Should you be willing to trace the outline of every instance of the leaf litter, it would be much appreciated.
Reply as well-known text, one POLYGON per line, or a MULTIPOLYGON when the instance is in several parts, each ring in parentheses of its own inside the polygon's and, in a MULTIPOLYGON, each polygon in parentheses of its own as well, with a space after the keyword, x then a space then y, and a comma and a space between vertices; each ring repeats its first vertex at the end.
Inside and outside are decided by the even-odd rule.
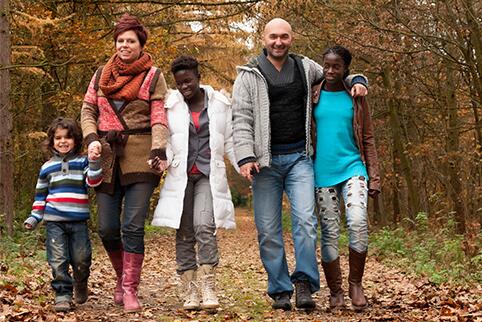
MULTIPOLYGON (((272 321, 482 321, 482 285, 474 285, 465 287, 446 285, 435 286, 426 279, 410 276, 396 269, 388 267, 377 261, 375 255, 369 256, 365 269, 364 288, 370 306, 364 312, 356 312, 347 307, 344 311, 330 312, 327 304, 329 292, 320 267, 321 278, 321 290, 313 295, 318 305, 314 311, 308 312, 296 310, 285 312, 271 309, 271 299, 266 295, 267 276, 261 264, 252 213, 246 209, 237 209, 237 229, 232 231, 218 230, 218 243, 220 250, 220 263, 217 269, 217 285, 221 308, 213 311, 183 311, 180 296, 182 290, 180 280, 175 271, 175 235, 173 230, 165 234, 146 234, 146 254, 139 293, 143 309, 140 313, 124 313, 121 306, 113 304, 112 294, 115 284, 114 273, 99 240, 94 243, 93 261, 89 283, 89 299, 85 304, 77 305, 74 311, 66 313, 54 313, 53 308, 53 293, 50 287, 50 270, 46 262, 36 262, 32 276, 26 276, 20 288, 13 275, 3 268, 0 273, 0 321, 63 321, 67 322, 82 321, 272 321)), ((345 300, 349 304, 347 292, 348 258, 342 253, 341 259, 345 300)), ((285 237, 287 256, 290 268, 294 269, 293 245, 288 232, 285 237)))

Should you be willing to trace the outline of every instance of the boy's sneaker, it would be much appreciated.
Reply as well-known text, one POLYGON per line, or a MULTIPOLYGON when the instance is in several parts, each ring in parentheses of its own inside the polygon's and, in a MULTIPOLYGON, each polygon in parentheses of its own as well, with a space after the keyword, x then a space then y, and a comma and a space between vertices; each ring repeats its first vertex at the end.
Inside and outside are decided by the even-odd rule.
POLYGON ((274 301, 272 304, 272 308, 275 309, 281 309, 285 311, 288 311, 292 309, 291 303, 290 300, 290 294, 287 292, 283 292, 281 293, 275 294, 273 297, 274 301))
POLYGON ((56 302, 54 306, 54 310, 57 312, 66 312, 70 311, 72 307, 70 302, 68 301, 59 301, 61 302, 56 302))
POLYGON ((82 304, 86 302, 88 297, 88 287, 87 282, 82 282, 84 283, 74 283, 74 300, 76 304, 82 304))

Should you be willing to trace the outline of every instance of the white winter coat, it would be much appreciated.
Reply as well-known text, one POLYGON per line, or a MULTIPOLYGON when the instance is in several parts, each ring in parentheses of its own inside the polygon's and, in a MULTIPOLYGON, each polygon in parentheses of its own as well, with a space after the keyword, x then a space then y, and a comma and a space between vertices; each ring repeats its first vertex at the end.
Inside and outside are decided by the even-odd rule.
MULTIPOLYGON (((161 190, 158 204, 155 210, 152 225, 157 226, 164 226, 179 229, 183 208, 183 203, 187 181, 187 166, 190 116, 188 106, 180 92, 176 90, 170 93, 166 101, 166 105, 170 138, 166 150, 167 159, 170 165, 161 190)), ((201 85, 208 97, 208 105, 209 129, 210 135, 209 144, 211 152, 209 181, 213 198, 214 219, 216 227, 230 229, 235 228, 234 208, 227 180, 226 167, 224 160, 225 153, 235 168, 239 172, 234 155, 232 135, 232 114, 230 100, 210 86, 201 85)))

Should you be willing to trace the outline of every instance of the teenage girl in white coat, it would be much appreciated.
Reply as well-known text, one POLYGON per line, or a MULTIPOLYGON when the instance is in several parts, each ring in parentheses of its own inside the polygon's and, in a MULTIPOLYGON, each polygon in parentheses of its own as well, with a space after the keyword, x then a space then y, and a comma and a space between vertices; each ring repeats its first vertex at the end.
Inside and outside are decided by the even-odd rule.
POLYGON ((197 60, 192 57, 180 56, 172 62, 171 69, 175 79, 177 89, 169 94, 166 105, 170 138, 166 151, 169 167, 155 212, 152 224, 156 226, 163 226, 177 229, 176 236, 176 257, 177 271, 181 276, 185 288, 184 309, 217 308, 219 304, 215 290, 215 280, 214 269, 219 260, 216 233, 217 228, 235 228, 234 209, 227 180, 224 158, 225 153, 237 171, 232 142, 232 118, 230 101, 223 95, 209 86, 200 85, 200 77, 197 60), (198 294, 196 277, 200 280, 201 300, 198 294), (197 256, 195 247, 197 243, 197 256))

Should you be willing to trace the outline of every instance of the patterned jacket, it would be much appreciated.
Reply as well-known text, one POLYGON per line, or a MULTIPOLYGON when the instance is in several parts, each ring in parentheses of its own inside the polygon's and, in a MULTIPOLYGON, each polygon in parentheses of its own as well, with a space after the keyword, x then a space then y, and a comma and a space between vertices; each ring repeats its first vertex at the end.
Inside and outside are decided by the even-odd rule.
POLYGON ((167 119, 164 104, 164 100, 167 90, 165 79, 159 69, 152 67, 148 72, 142 84, 136 99, 125 103, 121 108, 117 109, 112 101, 104 95, 98 85, 98 81, 101 71, 101 67, 93 76, 85 95, 81 113, 81 123, 84 139, 86 145, 96 140, 100 140, 102 147, 102 167, 104 174, 104 181, 98 190, 109 193, 113 192, 116 172, 123 186, 138 182, 151 182, 157 186, 161 175, 148 167, 148 159, 156 155, 165 159, 165 149, 169 135, 167 127, 167 119), (121 134, 122 154, 116 151, 112 142, 108 142, 109 135, 116 132, 121 134))

